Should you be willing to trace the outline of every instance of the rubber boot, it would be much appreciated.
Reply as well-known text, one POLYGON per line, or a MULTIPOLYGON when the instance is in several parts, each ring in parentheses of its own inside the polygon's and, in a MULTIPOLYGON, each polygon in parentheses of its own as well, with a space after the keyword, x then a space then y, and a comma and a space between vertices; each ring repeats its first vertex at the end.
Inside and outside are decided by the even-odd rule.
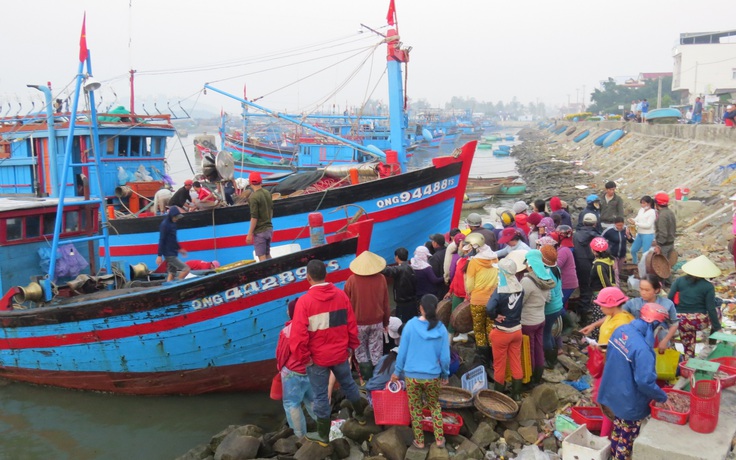
POLYGON ((489 367, 489 358, 491 351, 490 347, 486 346, 477 346, 476 349, 476 359, 479 363, 485 367, 489 367))
MULTIPOLYGON (((352 403, 354 412, 354 417, 360 425, 366 425, 366 418, 364 413, 366 408, 368 404, 366 400, 361 397, 358 403, 352 403)), ((329 426, 328 429, 329 431, 329 426)))
POLYGON ((494 391, 501 392, 501 393, 505 392, 505 383, 501 383, 497 382, 494 380, 494 391))
POLYGON ((327 447, 329 444, 329 433, 331 425, 331 422, 329 418, 327 419, 318 418, 316 422, 317 426, 317 432, 309 432, 306 434, 306 438, 311 441, 317 443, 323 447, 327 447))
POLYGON ((545 367, 548 369, 553 369, 557 365, 558 357, 557 353, 558 351, 557 347, 552 349, 545 349, 544 354, 546 363, 545 367))
POLYGON ((359 367, 360 375, 362 376, 363 380, 367 382, 373 375, 373 367, 372 363, 368 362, 369 363, 359 363, 359 367))
POLYGON ((545 369, 545 366, 533 368, 531 379, 528 383, 523 385, 523 391, 529 391, 531 390, 540 384, 542 380, 542 376, 545 369))
POLYGON ((514 401, 519 402, 521 401, 521 395, 523 382, 522 379, 513 379, 511 383, 511 396, 514 401))

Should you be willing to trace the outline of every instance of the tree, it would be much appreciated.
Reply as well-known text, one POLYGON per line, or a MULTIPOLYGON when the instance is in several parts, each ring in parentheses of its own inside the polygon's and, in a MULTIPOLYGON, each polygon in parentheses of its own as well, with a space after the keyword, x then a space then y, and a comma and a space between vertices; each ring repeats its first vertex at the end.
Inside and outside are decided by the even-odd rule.
MULTIPOLYGON (((622 105, 628 110, 632 101, 635 100, 647 99, 650 104, 650 110, 656 108, 657 95, 659 82, 658 79, 649 80, 645 81, 643 87, 629 87, 622 85, 618 85, 610 76, 607 81, 602 82, 602 89, 595 89, 591 96, 592 103, 586 110, 595 113, 599 112, 620 114, 621 110, 618 107, 622 105)), ((672 77, 662 77, 662 107, 666 107, 670 105, 674 99, 671 89, 672 87, 672 77)))

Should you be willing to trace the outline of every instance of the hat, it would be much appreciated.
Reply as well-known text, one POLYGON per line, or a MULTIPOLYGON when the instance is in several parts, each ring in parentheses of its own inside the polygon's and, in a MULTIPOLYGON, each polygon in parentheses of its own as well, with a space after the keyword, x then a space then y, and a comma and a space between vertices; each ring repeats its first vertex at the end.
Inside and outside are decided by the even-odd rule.
POLYGON ((657 204, 661 206, 665 206, 668 205, 670 199, 669 195, 665 192, 660 192, 655 195, 654 199, 657 204))
POLYGON ((594 303, 602 307, 609 308, 619 307, 629 300, 629 298, 619 288, 615 287, 608 287, 601 289, 594 303))
POLYGON ((594 251, 598 252, 602 252, 607 250, 609 246, 608 242, 605 238, 601 237, 594 237, 590 243, 590 248, 594 251))
POLYGON ((465 221, 468 226, 481 226, 482 224, 482 219, 480 215, 476 213, 471 213, 466 217, 465 221))
POLYGON ((214 268, 218 268, 222 265, 217 260, 213 260, 212 262, 211 260, 211 267, 214 268))
POLYGON ((500 276, 497 290, 500 293, 517 293, 523 290, 522 286, 516 277, 517 267, 515 262, 508 258, 504 258, 496 264, 498 268, 500 276))
POLYGON ((600 201, 599 197, 595 194, 591 194, 586 197, 586 201, 587 203, 591 203, 596 201, 600 201))
POLYGON ((526 257, 527 264, 531 267, 535 275, 540 279, 544 280, 548 280, 552 279, 551 275, 549 271, 545 266, 542 259, 542 253, 538 250, 532 250, 527 252, 526 257))
POLYGON ((436 233, 429 236, 429 240, 436 243, 441 246, 443 246, 446 244, 446 240, 443 234, 436 233))
POLYGON ((503 226, 508 226, 515 222, 515 218, 512 212, 508 211, 503 211, 500 216, 501 220, 503 226))
POLYGON ((184 183, 185 187, 186 185, 190 185, 190 187, 193 183, 193 180, 189 179, 185 180, 184 183))
POLYGON ((542 262, 547 266, 551 267, 556 265, 558 257, 558 252, 553 246, 545 245, 540 248, 540 250, 542 257, 542 262))
POLYGON ((527 268, 526 258, 525 257, 528 252, 529 251, 523 250, 510 251, 506 257, 506 258, 512 260, 516 263, 517 269, 517 273, 522 271, 527 268))
POLYGON ((526 226, 528 221, 528 216, 525 214, 516 214, 515 219, 517 226, 526 226))
POLYGON ((489 230, 493 230, 496 228, 490 223, 485 223, 481 226, 485 229, 489 230))
POLYGON ((722 272, 717 266, 704 255, 702 255, 684 264, 681 268, 685 273, 695 277, 704 278, 712 278, 720 276, 722 272))
POLYGON ((550 208, 553 212, 556 211, 560 210, 562 207, 561 203, 562 203, 560 198, 556 196, 555 196, 551 198, 549 203, 550 207, 550 208))
POLYGON ((527 218, 527 222, 530 224, 534 226, 538 226, 543 217, 540 213, 535 212, 530 214, 527 218))
POLYGON ((583 224, 589 224, 594 225, 596 224, 598 220, 596 216, 596 215, 591 212, 589 212, 584 215, 583 220, 583 224))
POLYGON ((617 186, 615 182, 613 181, 609 181, 605 183, 605 188, 608 189, 613 189, 617 188, 617 186))
POLYGON ((389 324, 387 330, 389 337, 396 339, 400 337, 399 330, 403 323, 401 319, 397 317, 393 316, 389 318, 389 324))
POLYGON ((541 246, 556 246, 557 242, 553 237, 549 236, 543 236, 543 237, 537 239, 537 244, 541 246))
POLYGON ((262 182, 262 178, 260 173, 255 171, 250 173, 249 178, 249 183, 255 185, 260 185, 262 182))
POLYGON ((349 265, 350 270, 355 274, 361 276, 370 276, 381 272, 386 266, 386 261, 381 257, 369 251, 365 251, 357 256, 349 265))
POLYGON ((513 204, 512 209, 512 210, 515 214, 524 213, 528 208, 527 204, 523 201, 518 201, 513 204))
POLYGON ((457 247, 460 247, 460 243, 465 240, 466 237, 467 236, 462 233, 459 233, 454 236, 453 240, 457 247))
POLYGON ((512 240, 512 239, 518 235, 517 230, 517 229, 510 227, 504 229, 501 233, 501 237, 498 241, 499 244, 505 244, 512 240))
POLYGON ((473 247, 478 248, 485 245, 485 237, 480 233, 475 232, 468 234, 465 238, 464 242, 466 247, 473 247))
POLYGON ((537 227, 544 227, 547 231, 552 232, 555 228, 554 220, 552 218, 548 217, 544 217, 540 222, 537 227))

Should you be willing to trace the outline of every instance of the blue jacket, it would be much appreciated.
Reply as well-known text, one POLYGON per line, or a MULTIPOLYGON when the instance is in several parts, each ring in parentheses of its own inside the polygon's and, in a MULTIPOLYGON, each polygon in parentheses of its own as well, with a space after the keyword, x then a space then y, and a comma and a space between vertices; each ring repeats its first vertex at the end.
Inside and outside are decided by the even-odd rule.
POLYGON ((398 356, 396 361, 395 374, 401 378, 402 373, 406 378, 422 379, 449 378, 450 350, 448 333, 441 321, 433 329, 428 330, 429 323, 416 317, 406 323, 402 332, 398 356))
POLYGON ((663 402, 667 400, 667 396, 661 388, 656 384, 655 357, 653 346, 653 334, 648 323, 640 319, 636 319, 630 323, 619 327, 613 332, 609 341, 606 356, 606 361, 598 395, 598 402, 607 406, 611 409, 617 418, 631 421, 642 420, 650 414, 649 404, 652 400, 663 402))
POLYGON ((615 227, 610 227, 603 231, 602 237, 606 239, 609 244, 609 253, 616 258, 623 258, 625 259, 627 251, 627 242, 625 234, 625 230, 618 231, 615 227))
POLYGON ((181 214, 180 210, 174 206, 170 208, 168 213, 162 221, 160 225, 160 236, 158 250, 158 254, 165 257, 170 256, 177 256, 180 248, 177 238, 177 226, 173 219, 175 217, 181 214))

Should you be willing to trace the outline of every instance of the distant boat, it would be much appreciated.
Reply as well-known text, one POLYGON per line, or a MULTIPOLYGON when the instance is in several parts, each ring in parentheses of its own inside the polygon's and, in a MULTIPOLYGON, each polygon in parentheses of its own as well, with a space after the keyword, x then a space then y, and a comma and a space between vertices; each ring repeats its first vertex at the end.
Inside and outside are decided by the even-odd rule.
POLYGON ((646 121, 653 124, 673 124, 678 122, 678 120, 682 118, 682 114, 678 109, 672 108, 662 108, 653 110, 647 113, 646 117, 646 121))
POLYGON ((520 195, 526 191, 527 185, 525 184, 511 184, 507 185, 502 185, 499 194, 504 195, 520 195))
POLYGON ((610 135, 614 130, 610 130, 597 137, 594 141, 594 145, 598 146, 602 146, 604 142, 608 135, 610 135))
POLYGON ((586 129, 586 130, 578 134, 573 140, 576 144, 577 143, 585 139, 590 133, 590 131, 586 129))
POLYGON ((610 132, 602 142, 602 147, 606 148, 611 146, 625 135, 624 131, 620 129, 617 129, 610 132))
POLYGON ((482 208, 491 201, 492 197, 491 195, 470 196, 466 195, 466 199, 462 202, 462 209, 465 210, 478 209, 482 208))
POLYGON ((510 150, 494 149, 493 151, 493 155, 496 156, 509 156, 510 154, 510 150))
POLYGON ((499 144, 498 149, 507 151, 511 151, 512 147, 513 146, 507 145, 500 145, 499 144))
POLYGON ((513 141, 515 140, 515 136, 511 135, 507 135, 505 138, 506 141, 513 141))
POLYGON ((479 149, 492 149, 493 147, 494 146, 490 143, 480 142, 477 147, 479 149))

